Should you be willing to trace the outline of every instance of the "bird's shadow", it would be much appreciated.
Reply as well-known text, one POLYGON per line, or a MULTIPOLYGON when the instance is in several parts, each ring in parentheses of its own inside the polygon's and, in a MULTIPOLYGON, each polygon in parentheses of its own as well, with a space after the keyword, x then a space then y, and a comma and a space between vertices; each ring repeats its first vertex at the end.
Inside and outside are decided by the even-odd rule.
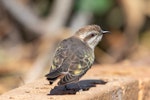
POLYGON ((86 91, 90 89, 92 87, 97 87, 95 86, 99 84, 100 86, 100 84, 103 85, 107 83, 108 82, 106 82, 102 80, 82 80, 78 82, 78 84, 77 83, 73 83, 67 84, 67 90, 65 86, 56 86, 52 89, 48 95, 59 95, 72 94, 76 94, 76 92, 80 91, 82 88, 82 91, 86 91), (79 84, 79 86, 77 85, 79 84), (80 88, 78 87, 80 86, 80 88))

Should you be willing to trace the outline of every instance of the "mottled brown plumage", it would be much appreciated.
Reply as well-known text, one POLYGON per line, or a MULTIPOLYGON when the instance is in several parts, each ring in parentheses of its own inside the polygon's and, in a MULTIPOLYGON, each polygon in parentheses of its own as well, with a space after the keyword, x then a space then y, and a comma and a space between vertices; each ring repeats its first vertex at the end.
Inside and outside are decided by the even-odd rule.
POLYGON ((75 35, 60 42, 60 43, 57 48, 54 56, 52 65, 51 66, 50 73, 46 75, 47 78, 51 85, 56 79, 61 78, 61 79, 58 83, 58 85, 64 85, 69 83, 76 82, 86 73, 88 69, 90 69, 94 61, 94 49, 95 47, 101 39, 103 35, 103 32, 107 32, 106 31, 102 31, 100 27, 96 25, 89 25, 78 30, 75 34, 75 35))

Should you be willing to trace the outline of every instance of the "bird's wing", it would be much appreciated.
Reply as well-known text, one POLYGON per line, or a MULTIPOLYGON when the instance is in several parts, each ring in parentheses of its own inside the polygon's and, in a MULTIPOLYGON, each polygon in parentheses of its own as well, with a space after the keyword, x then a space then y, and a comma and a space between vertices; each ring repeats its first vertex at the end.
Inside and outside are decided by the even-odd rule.
POLYGON ((67 54, 69 51, 68 47, 69 48, 67 45, 67 41, 65 40, 64 40, 61 42, 60 43, 57 48, 55 54, 53 58, 53 61, 50 69, 50 73, 45 76, 48 78, 54 78, 60 75, 61 73, 62 72, 68 69, 62 69, 63 67, 61 66, 65 64, 64 63, 67 57, 67 54))
POLYGON ((90 51, 89 53, 89 50, 80 50, 75 54, 76 56, 72 58, 72 62, 69 63, 71 63, 70 65, 68 74, 67 74, 59 81, 58 85, 61 85, 77 81, 83 76, 92 65, 94 61, 94 59, 93 52, 90 51))

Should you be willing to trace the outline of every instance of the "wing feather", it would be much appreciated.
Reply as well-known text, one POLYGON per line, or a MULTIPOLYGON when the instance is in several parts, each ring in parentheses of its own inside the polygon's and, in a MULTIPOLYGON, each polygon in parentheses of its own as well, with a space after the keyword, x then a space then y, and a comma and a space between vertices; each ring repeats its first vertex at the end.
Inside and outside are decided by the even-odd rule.
POLYGON ((94 57, 92 52, 90 51, 89 53, 88 50, 83 51, 85 52, 79 51, 73 56, 77 55, 76 56, 76 57, 73 58, 75 59, 72 59, 71 65, 70 65, 68 74, 67 74, 59 81, 58 85, 61 85, 69 83, 78 81, 87 71, 92 65, 94 61, 94 57), (83 52, 81 54, 81 56, 79 52, 83 52))
POLYGON ((65 64, 65 61, 67 56, 66 55, 68 51, 68 47, 66 43, 66 40, 64 40, 61 42, 60 43, 57 48, 55 54, 53 58, 53 61, 51 66, 50 71, 47 75, 45 75, 49 81, 53 81, 54 77, 56 80, 60 75, 61 77, 62 72, 68 69, 65 69, 67 68, 62 66, 67 66, 69 65, 65 64))
POLYGON ((77 81, 83 76, 92 65, 94 61, 94 53, 91 48, 90 48, 81 41, 75 38, 71 38, 64 40, 59 44, 57 49, 56 50, 55 55, 53 59, 53 64, 51 65, 51 69, 49 74, 47 75, 46 76, 51 83, 51 79, 56 79, 61 75, 63 74, 64 76, 59 82, 58 85, 61 85, 77 81), (64 74, 65 71, 65 75, 64 74))

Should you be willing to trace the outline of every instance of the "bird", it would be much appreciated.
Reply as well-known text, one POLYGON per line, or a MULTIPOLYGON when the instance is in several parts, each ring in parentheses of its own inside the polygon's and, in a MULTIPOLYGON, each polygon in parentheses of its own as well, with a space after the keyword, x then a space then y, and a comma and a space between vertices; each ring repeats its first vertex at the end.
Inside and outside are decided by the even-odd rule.
POLYGON ((82 76, 90 69, 93 64, 95 59, 94 50, 94 49, 98 43, 102 40, 103 34, 111 32, 102 30, 100 26, 98 25, 88 25, 81 28, 72 36, 68 38, 61 41, 58 45, 55 52, 53 59, 52 64, 50 68, 50 72, 49 73, 45 75, 51 86, 55 80, 60 79, 58 83, 57 82, 58 86, 61 85, 65 85, 66 89, 67 84, 73 83, 77 83, 82 76))

